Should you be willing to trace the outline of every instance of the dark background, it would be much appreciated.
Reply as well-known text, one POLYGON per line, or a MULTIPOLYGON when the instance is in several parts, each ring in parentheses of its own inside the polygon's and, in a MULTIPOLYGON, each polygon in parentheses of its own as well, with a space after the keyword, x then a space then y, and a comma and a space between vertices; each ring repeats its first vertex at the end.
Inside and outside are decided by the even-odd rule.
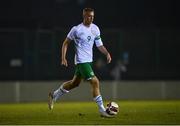
POLYGON ((6 0, 0 2, 0 80, 4 81, 9 80, 49 80, 70 79, 73 75, 73 45, 72 43, 68 51, 69 68, 67 68, 60 66, 60 48, 64 39, 72 26, 76 25, 82 22, 82 9, 85 7, 91 7, 95 9, 95 24, 97 24, 101 30, 101 37, 105 45, 111 53, 113 60, 111 64, 105 65, 105 57, 94 48, 95 52, 95 61, 94 69, 98 77, 102 80, 112 80, 111 72, 120 59, 126 69, 122 74, 121 79, 126 80, 180 80, 180 52, 179 50, 180 44, 179 1, 165 0, 161 1, 155 0, 113 0, 109 1, 105 0, 6 0), (101 61, 99 66, 97 64, 101 61))

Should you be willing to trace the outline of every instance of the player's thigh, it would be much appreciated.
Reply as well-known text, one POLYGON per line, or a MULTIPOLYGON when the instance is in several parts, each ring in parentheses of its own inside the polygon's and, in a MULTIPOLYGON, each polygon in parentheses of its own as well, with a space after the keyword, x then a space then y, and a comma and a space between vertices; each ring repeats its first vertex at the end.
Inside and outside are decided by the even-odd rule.
POLYGON ((93 78, 95 76, 91 65, 93 64, 89 63, 81 63, 83 64, 78 64, 79 74, 80 72, 81 77, 85 79, 85 80, 89 80, 93 78))

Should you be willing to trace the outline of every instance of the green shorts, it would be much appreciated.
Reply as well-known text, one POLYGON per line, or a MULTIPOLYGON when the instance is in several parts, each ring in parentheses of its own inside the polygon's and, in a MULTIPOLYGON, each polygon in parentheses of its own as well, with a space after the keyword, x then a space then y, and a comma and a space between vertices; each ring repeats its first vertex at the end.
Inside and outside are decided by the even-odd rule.
POLYGON ((88 80, 93 79, 91 78, 95 76, 93 71, 92 68, 92 63, 78 63, 80 64, 76 64, 75 69, 75 75, 77 76, 85 79, 88 80))

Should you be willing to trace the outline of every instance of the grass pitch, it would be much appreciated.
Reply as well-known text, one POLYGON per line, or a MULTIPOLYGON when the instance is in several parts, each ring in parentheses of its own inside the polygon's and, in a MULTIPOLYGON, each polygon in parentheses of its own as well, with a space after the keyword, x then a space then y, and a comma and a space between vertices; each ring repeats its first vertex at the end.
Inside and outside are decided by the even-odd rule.
POLYGON ((99 116, 98 110, 96 104, 93 102, 62 102, 56 103, 53 110, 49 110, 46 103, 32 103, 10 104, 0 104, 0 125, 5 124, 5 125, 18 124, 24 125, 28 124, 37 125, 57 125, 55 124, 62 125, 100 125, 110 125, 139 124, 143 124, 147 125, 152 124, 180 124, 180 101, 121 101, 116 103, 118 103, 120 107, 120 111, 118 115, 114 118, 103 118, 99 116))

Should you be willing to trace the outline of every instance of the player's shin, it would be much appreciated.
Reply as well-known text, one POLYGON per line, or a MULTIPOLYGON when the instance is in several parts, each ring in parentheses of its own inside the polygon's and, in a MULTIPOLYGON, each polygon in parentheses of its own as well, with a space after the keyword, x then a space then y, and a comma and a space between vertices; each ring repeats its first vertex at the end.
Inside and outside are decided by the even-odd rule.
POLYGON ((102 97, 103 96, 99 95, 95 97, 94 100, 97 104, 100 112, 102 112, 106 110, 104 107, 102 97))

